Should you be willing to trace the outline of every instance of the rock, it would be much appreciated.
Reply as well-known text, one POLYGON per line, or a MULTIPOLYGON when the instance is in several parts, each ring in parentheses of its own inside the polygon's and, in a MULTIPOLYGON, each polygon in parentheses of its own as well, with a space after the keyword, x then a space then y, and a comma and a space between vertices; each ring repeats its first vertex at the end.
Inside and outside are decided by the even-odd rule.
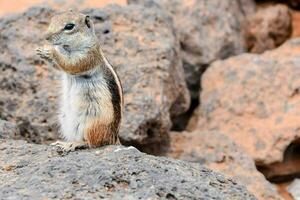
POLYGON ((178 0, 171 1, 167 0, 128 0, 129 3, 134 4, 142 4, 149 7, 153 6, 156 7, 160 6, 169 12, 173 17, 176 29, 179 35, 183 56, 184 68, 187 82, 193 98, 198 98, 199 90, 199 81, 202 73, 212 61, 219 59, 223 59, 233 55, 239 54, 245 51, 245 48, 242 28, 245 18, 246 11, 249 12, 254 11, 255 7, 254 1, 248 0, 246 5, 243 5, 246 1, 234 0, 209 0, 211 1, 195 0, 184 1, 178 0))
POLYGON ((109 146, 99 149, 76 151, 63 156, 58 155, 54 150, 47 146, 32 144, 28 144, 23 141, 8 141, 0 140, 0 147, 2 156, 0 160, 0 189, 1 199, 39 199, 43 198, 56 199, 64 199, 68 198, 75 199, 85 197, 85 199, 96 199, 100 198, 109 199, 229 199, 241 200, 246 199, 256 199, 244 187, 239 185, 234 181, 199 165, 161 157, 155 157, 141 153, 133 147, 109 146))
POLYGON ((289 182, 295 178, 293 177, 297 177, 300 172, 300 159, 299 154, 300 146, 299 139, 297 139, 291 143, 284 151, 283 156, 283 161, 281 162, 277 162, 263 166, 259 166, 258 169, 264 174, 267 179, 271 181, 276 183, 289 182))
POLYGON ((96 9, 85 11, 95 18, 95 27, 102 44, 104 51, 116 68, 120 76, 125 94, 125 110, 124 119, 121 127, 120 134, 122 142, 126 144, 133 144, 151 153, 157 149, 157 144, 167 139, 167 134, 171 126, 171 117, 176 116, 184 112, 188 109, 190 99, 184 79, 184 74, 179 49, 179 43, 174 31, 172 19, 167 16, 161 9, 151 8, 144 10, 142 6, 132 5, 127 7, 114 6, 108 7, 104 10, 96 9), (109 34, 104 34, 107 29, 109 34), (146 150, 148 147, 153 149, 146 150))
POLYGON ((20 132, 16 124, 3 120, 0 119, 0 139, 16 139, 16 138, 21 136, 20 133, 20 132))
POLYGON ((292 32, 292 19, 291 14, 288 7, 284 5, 277 5, 275 6, 270 6, 265 8, 261 8, 255 15, 250 17, 248 25, 246 31, 246 39, 248 51, 252 53, 261 53, 267 50, 276 48, 287 40, 291 36, 292 32))
POLYGON ((55 123, 55 114, 57 110, 56 104, 54 100, 58 92, 57 83, 58 75, 51 69, 46 68, 37 57, 34 52, 37 46, 42 40, 41 32, 46 29, 48 20, 53 10, 42 8, 31 9, 24 13, 0 19, 0 72, 0 118, 19 125, 22 130, 21 132, 25 139, 34 142, 44 142, 48 140, 53 140, 57 138, 55 134, 57 130, 55 123))
MULTIPOLYGON (((135 5, 122 7, 118 6, 110 6, 103 9, 93 9, 84 11, 94 18, 97 35, 101 41, 102 47, 108 58, 115 67, 120 76, 125 95, 125 111, 120 133, 121 139, 124 144, 132 144, 145 149, 150 146, 157 149, 156 145, 167 140, 169 130, 172 124, 171 119, 188 109, 190 99, 184 78, 178 39, 174 33, 172 19, 164 14, 161 9, 149 9, 145 11, 142 7, 135 5)), ((57 130, 55 125, 57 108, 56 98, 58 94, 59 78, 58 73, 50 69, 35 55, 35 49, 43 42, 41 33, 45 30, 54 11, 48 8, 32 8, 22 14, 16 15, 11 18, 5 18, 0 21, 0 46, 3 52, 0 56, 0 65, 5 72, 0 74, 0 83, 5 84, 1 87, 0 92, 6 94, 0 97, 0 109, 4 109, 6 114, 3 119, 27 125, 23 127, 25 131, 35 136, 32 140, 41 143, 51 140, 56 139, 57 130)))
POLYGON ((179 133, 173 132, 169 135, 171 139, 169 152, 166 154, 169 156, 178 159, 202 164, 207 167, 225 174, 235 179, 238 183, 247 187, 247 189, 259 199, 282 199, 279 195, 276 190, 265 178, 261 173, 257 171, 254 161, 244 151, 237 147, 235 143, 226 136, 224 134, 212 131, 208 132, 195 131, 193 132, 183 132, 179 133))
POLYGON ((252 0, 237 0, 237 2, 239 5, 245 18, 247 18, 247 19, 252 15, 255 13, 257 7, 256 5, 256 1, 252 0))
POLYGON ((235 142, 239 146, 243 147, 246 151, 255 161, 257 165, 264 166, 284 160, 284 152, 291 143, 296 142, 300 135, 300 83, 299 79, 300 75, 300 40, 294 39, 286 43, 277 49, 268 51, 261 55, 246 54, 230 58, 224 61, 217 61, 210 66, 208 70, 204 73, 202 81, 201 105, 199 110, 200 118, 197 126, 199 131, 206 131, 210 130, 219 131, 225 134, 235 142))
POLYGON ((288 186, 288 190, 290 194, 291 194, 294 199, 295 200, 300 200, 300 180, 298 179, 296 179, 288 186))

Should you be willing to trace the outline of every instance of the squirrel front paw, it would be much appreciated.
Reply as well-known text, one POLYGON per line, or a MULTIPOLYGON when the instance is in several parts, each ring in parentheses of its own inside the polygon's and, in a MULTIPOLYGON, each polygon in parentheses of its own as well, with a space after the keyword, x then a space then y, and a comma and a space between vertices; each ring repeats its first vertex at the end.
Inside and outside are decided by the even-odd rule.
POLYGON ((36 49, 37 55, 38 55, 43 59, 48 60, 46 61, 50 61, 52 60, 51 56, 52 58, 51 53, 51 48, 47 47, 43 47, 36 49))

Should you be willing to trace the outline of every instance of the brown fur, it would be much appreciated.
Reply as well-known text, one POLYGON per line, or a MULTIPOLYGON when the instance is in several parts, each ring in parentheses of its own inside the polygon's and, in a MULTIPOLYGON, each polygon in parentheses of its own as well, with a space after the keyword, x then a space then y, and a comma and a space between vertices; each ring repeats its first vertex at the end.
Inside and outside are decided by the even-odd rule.
POLYGON ((57 62, 61 69, 72 74, 75 74, 87 71, 93 68, 98 65, 98 64, 103 62, 103 56, 99 50, 100 48, 98 44, 97 47, 91 48, 89 52, 88 51, 84 58, 81 59, 74 63, 71 63, 69 59, 63 55, 62 55, 55 50, 54 51, 53 56, 54 58, 57 62))
POLYGON ((106 124, 101 123, 101 121, 94 121, 93 123, 89 124, 85 132, 85 139, 88 145, 92 148, 99 147, 105 145, 109 145, 116 144, 118 143, 118 139, 117 132, 112 132, 114 131, 111 126, 109 126, 106 124))

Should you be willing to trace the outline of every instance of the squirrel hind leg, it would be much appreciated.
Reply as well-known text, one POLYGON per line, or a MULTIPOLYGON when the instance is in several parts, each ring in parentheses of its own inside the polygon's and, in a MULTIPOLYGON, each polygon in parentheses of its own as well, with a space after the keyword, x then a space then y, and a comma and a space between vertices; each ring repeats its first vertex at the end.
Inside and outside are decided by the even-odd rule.
POLYGON ((111 145, 116 144, 119 142, 118 141, 115 137, 115 135, 118 133, 114 133, 111 129, 110 125, 104 124, 99 121, 94 121, 94 122, 89 124, 86 129, 85 132, 84 138, 90 148, 94 148, 106 145, 111 145))

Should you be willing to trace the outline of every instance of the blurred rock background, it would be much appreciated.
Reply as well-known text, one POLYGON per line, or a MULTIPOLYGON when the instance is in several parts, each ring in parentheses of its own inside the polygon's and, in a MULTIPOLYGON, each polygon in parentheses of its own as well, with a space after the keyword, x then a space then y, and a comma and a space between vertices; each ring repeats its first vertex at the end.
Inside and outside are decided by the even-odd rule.
MULTIPOLYGON (((6 175, 4 180, 9 180, 16 163, 8 158, 24 160, 21 155, 24 148, 49 151, 45 145, 59 138, 56 115, 59 86, 59 73, 49 67, 35 55, 35 49, 43 43, 43 33, 46 29, 51 16, 57 12, 71 8, 79 10, 90 15, 94 21, 97 35, 107 56, 118 72, 122 81, 125 95, 125 111, 120 132, 121 143, 128 146, 132 145, 143 152, 183 160, 190 165, 198 164, 228 176, 244 187, 258 199, 299 199, 300 177, 300 41, 300 1, 296 0, 281 1, 271 0, 127 0, 112 1, 72 0, 37 1, 33 0, 16 1, 2 0, 0 4, 0 83, 0 138, 6 155, 0 163, 0 168, 6 175), (25 139, 29 144, 16 141, 25 139)), ((191 195, 189 190, 177 190, 168 185, 155 194, 159 197, 170 198, 191 195)), ((109 192, 115 192, 110 188, 120 187, 119 183, 115 184, 116 179, 135 191, 127 177, 123 180, 108 173, 107 183, 101 180, 98 184, 109 184, 109 192)), ((246 189, 234 189, 224 177, 220 192, 234 191, 241 199, 245 199, 246 189)), ((220 198, 215 191, 215 185, 211 188, 202 183, 197 183, 208 191, 206 198, 220 198)), ((87 150, 75 154, 92 154, 96 152, 87 150)), ((55 164, 55 160, 48 160, 49 167, 55 164)), ((178 163, 178 168, 183 171, 187 169, 178 163)), ((150 161, 157 167, 155 156, 150 161)), ((223 199, 231 199, 234 197, 224 195, 223 199)), ((47 170, 38 165, 37 170, 47 170)), ((115 193, 111 196, 118 197, 122 194, 115 193)), ((77 159, 74 153, 69 159, 77 159)), ((3 191, 10 193, 7 186, 3 191)), ((134 153, 127 158, 135 157, 134 153)), ((136 165, 129 162, 128 166, 136 165)), ((214 179, 214 174, 208 176, 214 179)), ((26 158, 29 163, 33 160, 26 158)))

